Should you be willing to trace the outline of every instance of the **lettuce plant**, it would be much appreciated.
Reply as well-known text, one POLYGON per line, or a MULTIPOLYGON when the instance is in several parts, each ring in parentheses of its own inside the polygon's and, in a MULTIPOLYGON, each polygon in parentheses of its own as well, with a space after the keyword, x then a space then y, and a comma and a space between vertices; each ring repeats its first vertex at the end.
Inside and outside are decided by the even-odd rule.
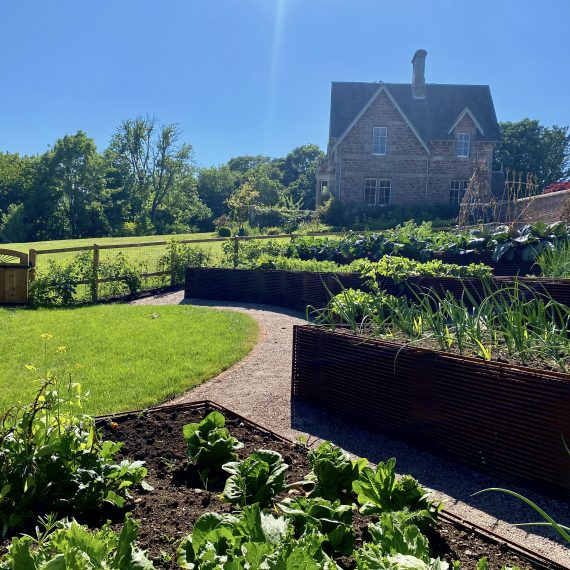
POLYGON ((275 451, 261 449, 256 451, 244 460, 239 462, 231 462, 224 465, 223 469, 230 474, 226 482, 222 497, 225 501, 241 506, 250 505, 258 502, 262 507, 269 506, 274 496, 285 489, 285 473, 288 466, 283 460, 281 454, 275 451))
POLYGON ((357 570, 449 570, 449 564, 443 560, 435 559, 426 562, 414 556, 401 554, 387 555, 383 552, 379 546, 372 544, 366 544, 355 553, 356 565, 357 570))
POLYGON ((310 451, 308 456, 312 471, 307 477, 308 481, 314 482, 314 487, 309 496, 321 497, 330 501, 340 500, 351 502, 352 490, 352 485, 359 477, 362 470, 368 463, 366 459, 351 460, 346 452, 329 442, 324 442, 315 449, 310 451))
POLYGON ((312 570, 337 570, 337 566, 322 550, 322 544, 327 538, 315 532, 311 532, 298 540, 294 539, 290 525, 285 518, 271 515, 263 512, 257 504, 245 507, 238 515, 207 513, 202 515, 195 524, 193 532, 182 541, 178 550, 178 566, 183 569, 218 570, 240 570, 244 568, 256 568, 268 570, 306 568, 312 570))
POLYGON ((147 472, 143 462, 124 460, 117 463, 114 458, 123 444, 102 440, 95 426, 94 418, 82 412, 81 387, 77 384, 71 384, 65 393, 54 378, 46 378, 31 405, 10 409, 0 420, 0 535, 23 524, 26 518, 51 512, 80 513, 99 507, 104 501, 123 508, 131 487, 140 484, 150 491, 151 487, 144 482, 147 472))
POLYGON ((357 499, 363 514, 376 514, 384 512, 405 510, 412 511, 419 511, 418 522, 422 519, 427 524, 435 524, 436 517, 443 505, 431 502, 429 493, 409 474, 397 479, 395 470, 396 460, 392 458, 385 463, 381 461, 374 470, 368 467, 363 469, 359 479, 353 483, 353 489, 357 495, 357 499))
POLYGON ((206 570, 212 568, 220 568, 222 562, 243 559, 251 564, 265 555, 273 552, 278 544, 287 536, 291 534, 288 522, 282 517, 276 517, 262 512, 258 504, 245 508, 237 515, 210 513, 206 513, 199 518, 194 526, 193 532, 182 541, 178 550, 178 563, 181 568, 200 568, 206 570))
POLYGON ((200 469, 203 477, 207 478, 213 471, 218 471, 226 463, 233 461, 238 458, 235 452, 244 445, 231 435, 225 425, 225 418, 220 412, 212 411, 201 422, 183 425, 183 434, 191 461, 200 469))
POLYGON ((332 555, 350 555, 353 551, 355 540, 355 535, 352 525, 352 505, 343 505, 339 500, 332 502, 322 498, 313 498, 298 497, 285 499, 278 507, 292 520, 297 536, 301 536, 306 533, 315 530, 325 535, 324 547, 325 551, 332 555))
POLYGON ((98 531, 92 531, 73 520, 55 521, 51 518, 44 521, 44 530, 35 529, 38 535, 34 538, 25 534, 22 538, 14 537, 7 553, 0 560, 0 570, 48 569, 79 569, 86 570, 97 569, 120 570, 152 570, 155 566, 135 544, 138 534, 139 524, 127 515, 121 532, 118 534, 106 525, 98 531))

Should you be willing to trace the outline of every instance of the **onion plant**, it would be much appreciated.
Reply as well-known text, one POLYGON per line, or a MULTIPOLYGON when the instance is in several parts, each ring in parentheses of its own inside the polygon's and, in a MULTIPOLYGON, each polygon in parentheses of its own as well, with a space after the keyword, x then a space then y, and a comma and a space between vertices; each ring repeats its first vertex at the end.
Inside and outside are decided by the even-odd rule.
POLYGON ((450 291, 440 294, 433 290, 426 292, 420 289, 413 290, 413 300, 393 296, 381 291, 377 293, 365 293, 361 291, 345 290, 333 298, 325 310, 318 312, 317 322, 334 326, 340 322, 348 324, 353 332, 360 333, 364 332, 386 338, 402 336, 412 342, 431 339, 442 350, 453 350, 462 355, 476 355, 486 360, 499 359, 518 362, 523 365, 533 364, 538 360, 544 366, 567 372, 570 359, 570 340, 568 334, 570 323, 570 308, 535 290, 516 281, 513 285, 498 288, 489 282, 484 283, 484 291, 480 300, 466 289, 459 300, 450 291))

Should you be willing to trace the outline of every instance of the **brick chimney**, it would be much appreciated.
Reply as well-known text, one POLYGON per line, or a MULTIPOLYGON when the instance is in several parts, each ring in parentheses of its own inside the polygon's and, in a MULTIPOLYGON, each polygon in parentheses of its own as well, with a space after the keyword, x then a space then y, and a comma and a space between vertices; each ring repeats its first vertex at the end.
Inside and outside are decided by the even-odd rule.
POLYGON ((417 99, 423 99, 426 97, 425 76, 425 59, 427 55, 427 51, 422 49, 415 51, 412 61, 413 67, 412 90, 413 97, 417 99))

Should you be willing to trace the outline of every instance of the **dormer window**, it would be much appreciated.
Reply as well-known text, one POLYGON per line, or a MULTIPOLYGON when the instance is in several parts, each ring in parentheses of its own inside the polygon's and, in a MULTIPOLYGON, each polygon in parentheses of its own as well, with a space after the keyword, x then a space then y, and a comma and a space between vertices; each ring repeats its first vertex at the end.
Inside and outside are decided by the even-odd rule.
POLYGON ((459 132, 457 135, 457 157, 470 157, 470 133, 459 132))
POLYGON ((373 127, 373 142, 372 146, 374 155, 387 155, 387 127, 373 127))

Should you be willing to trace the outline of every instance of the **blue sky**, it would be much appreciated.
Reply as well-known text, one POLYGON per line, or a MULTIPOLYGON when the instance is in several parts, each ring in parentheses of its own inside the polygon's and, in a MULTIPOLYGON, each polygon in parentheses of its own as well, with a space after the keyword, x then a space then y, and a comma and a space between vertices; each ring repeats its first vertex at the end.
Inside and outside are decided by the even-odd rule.
POLYGON ((427 49, 426 81, 436 83, 490 84, 499 120, 517 120, 526 116, 539 119, 545 124, 570 125, 570 42, 568 38, 570 0, 481 0, 474 2, 451 0, 0 0, 0 152, 41 153, 60 136, 82 129, 103 149, 121 120, 141 114, 155 115, 162 123, 180 122, 185 140, 194 146, 196 162, 201 165, 219 164, 238 154, 284 155, 295 146, 311 142, 326 146, 331 81, 363 81, 410 82, 412 55, 417 48, 427 49))

